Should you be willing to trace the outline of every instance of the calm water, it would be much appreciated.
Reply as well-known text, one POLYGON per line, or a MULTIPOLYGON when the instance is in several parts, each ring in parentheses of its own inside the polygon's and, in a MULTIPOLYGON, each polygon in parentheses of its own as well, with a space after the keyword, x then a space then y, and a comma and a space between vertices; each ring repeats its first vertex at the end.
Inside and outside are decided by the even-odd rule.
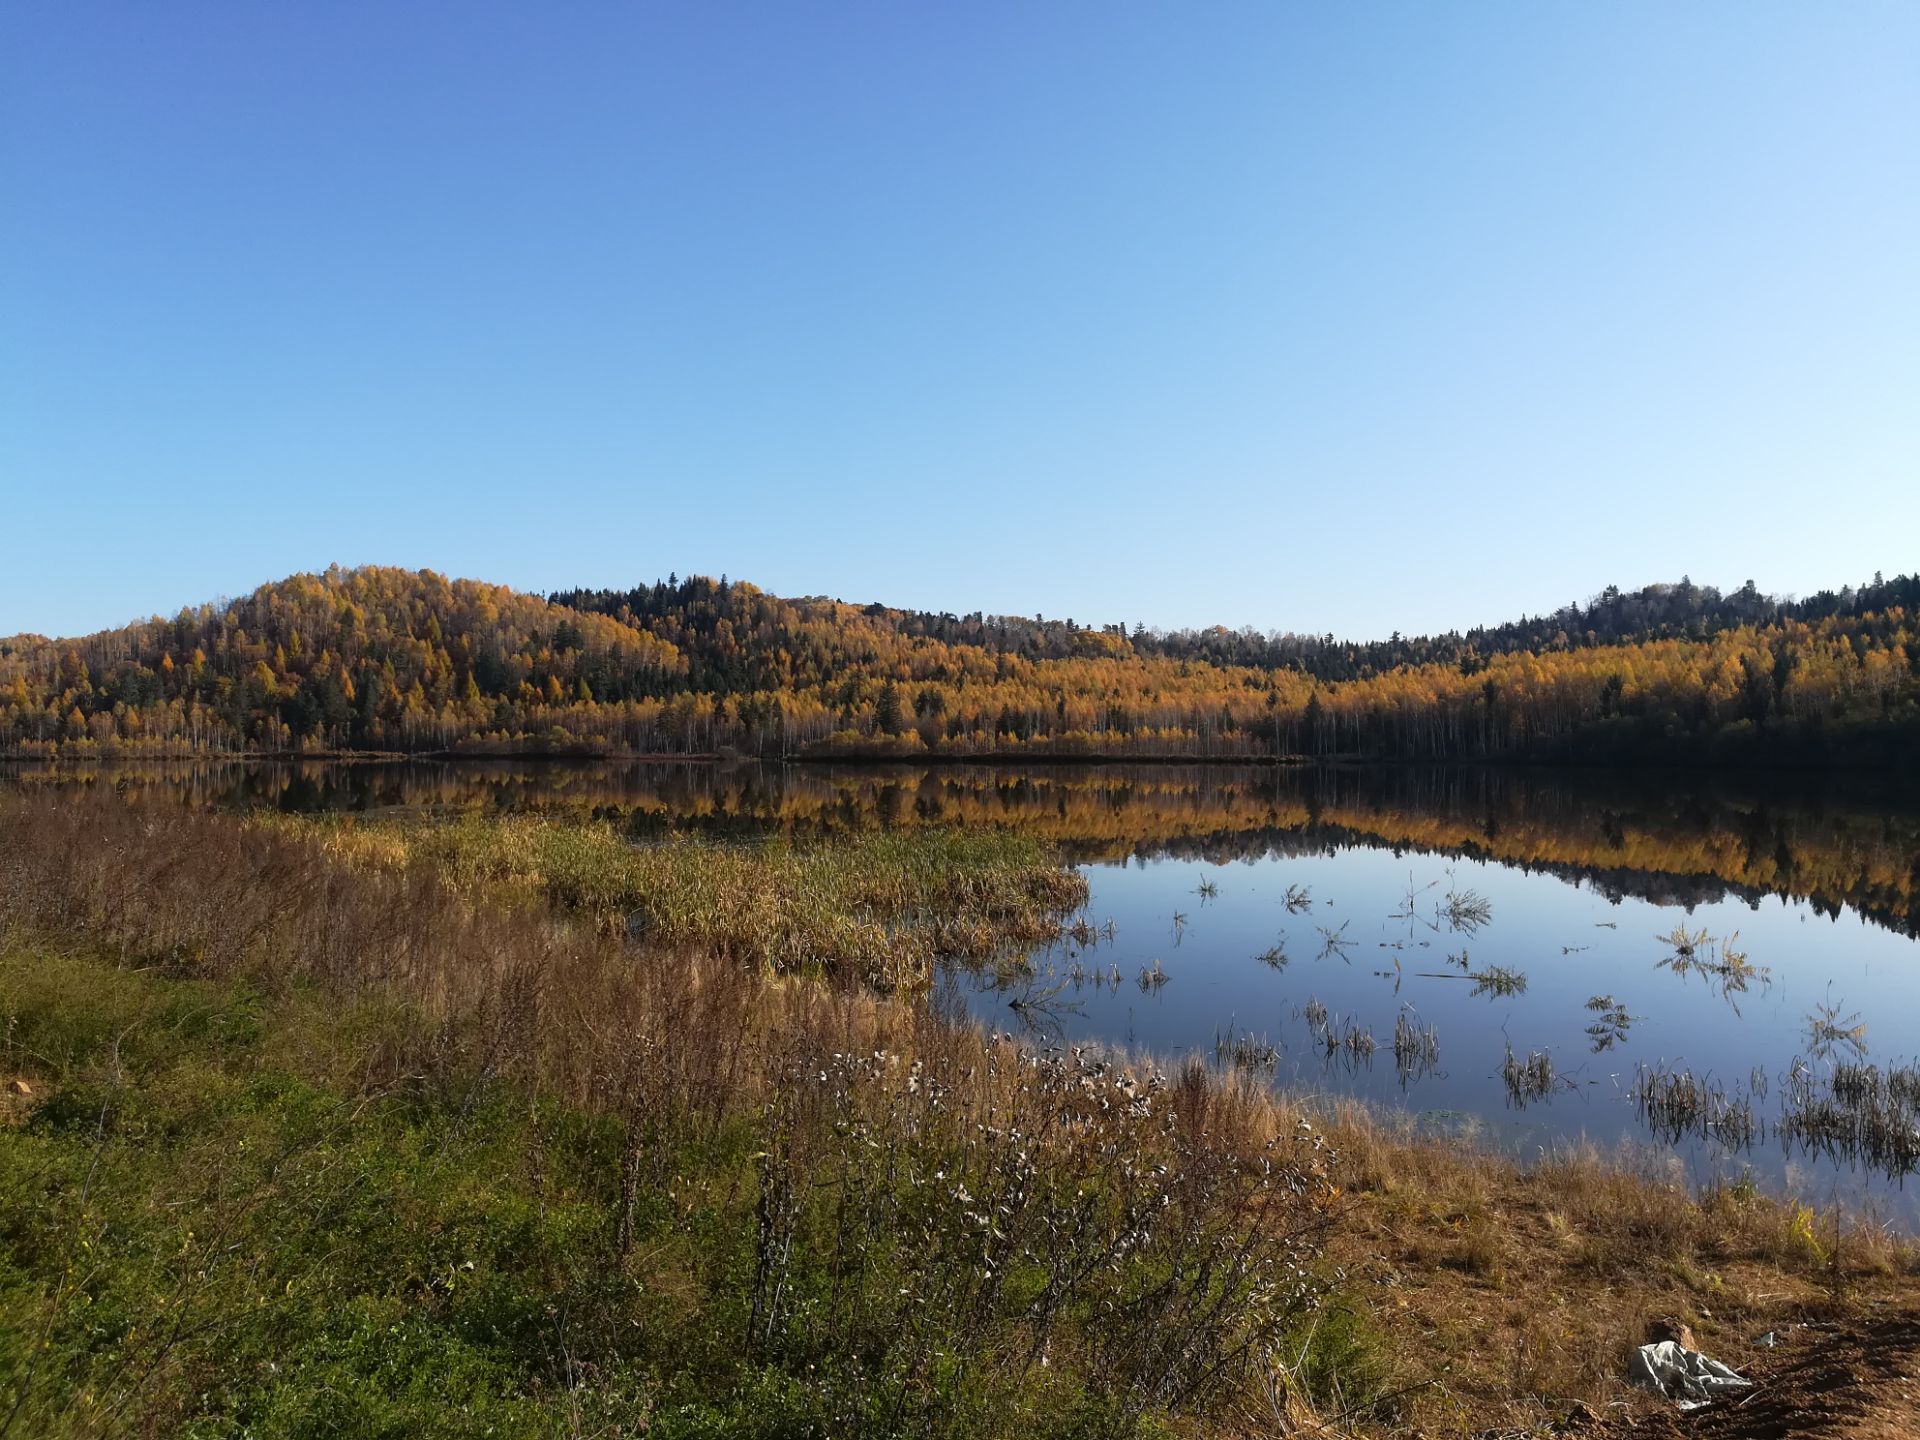
POLYGON ((672 826, 743 835, 778 829, 808 836, 876 826, 997 825, 1030 832, 1062 848, 1089 877, 1092 939, 949 980, 981 1022, 1059 1042, 1094 1039, 1222 1064, 1238 1038, 1243 1061, 1287 1088, 1357 1096, 1408 1111, 1425 1127, 1524 1148, 1577 1138, 1650 1145, 1699 1177, 1752 1170, 1765 1182, 1913 1214, 1900 1160, 1815 1150, 1775 1132, 1795 1093, 1824 1094, 1838 1064, 1902 1067, 1920 1055, 1920 801, 1862 784, 1682 774, 1571 774, 1489 769, 1267 770, 1208 767, 856 768, 471 763, 133 768, 61 773, 62 783, 107 784, 196 804, 322 808, 548 809, 613 818, 641 840, 672 826), (1685 1072, 1752 1120, 1660 1132, 1634 1102, 1645 1071, 1685 1072), (1502 1070, 1547 1056, 1552 1083, 1516 1089, 1502 1070), (1394 1053, 1400 1021, 1423 1041, 1394 1053), (1696 938, 1690 952, 1675 947, 1676 925, 1696 938))

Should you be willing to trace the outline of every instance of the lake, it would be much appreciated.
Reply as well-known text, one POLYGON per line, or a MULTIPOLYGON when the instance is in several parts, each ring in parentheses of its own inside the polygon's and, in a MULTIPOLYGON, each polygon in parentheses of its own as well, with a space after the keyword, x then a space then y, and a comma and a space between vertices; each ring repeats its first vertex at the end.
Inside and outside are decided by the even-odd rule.
POLYGON ((885 826, 998 826, 1039 835, 1085 871, 1092 894, 1075 942, 948 975, 945 992, 985 1024, 1049 1043, 1106 1042, 1161 1057, 1239 1066, 1286 1089, 1362 1099, 1406 1114, 1421 1128, 1518 1151, 1575 1140, 1631 1146, 1697 1180, 1752 1174, 1759 1183, 1911 1217, 1915 1207, 1902 1182, 1920 1160, 1910 1120, 1920 1089, 1920 875, 1920 799, 1853 778, 1475 768, 1249 768, 1219 766, 857 767, 571 762, 135 766, 11 772, 24 783, 96 784, 189 804, 290 809, 546 810, 608 818, 642 842, 675 827, 745 837, 777 830, 805 838, 885 826))

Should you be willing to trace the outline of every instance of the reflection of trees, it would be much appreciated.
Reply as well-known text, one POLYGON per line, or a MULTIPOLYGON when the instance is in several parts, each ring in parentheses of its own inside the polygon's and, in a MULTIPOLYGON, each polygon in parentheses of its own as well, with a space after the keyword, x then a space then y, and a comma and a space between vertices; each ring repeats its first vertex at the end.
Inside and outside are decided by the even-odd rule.
POLYGON ((1046 839, 1075 860, 1108 862, 1163 857, 1224 861, 1311 855, 1350 845, 1490 861, 1588 885, 1609 898, 1633 897, 1667 905, 1699 905, 1734 896, 1756 905, 1770 894, 1805 899, 1830 916, 1847 907, 1906 934, 1920 934, 1920 803, 1902 804, 1849 787, 1848 782, 1467 767, 1052 766, 1027 770, 993 766, 868 767, 472 761, 449 763, 314 763, 147 766, 14 772, 33 782, 59 778, 164 794, 192 804, 270 804, 286 810, 417 808, 480 810, 546 809, 611 817, 639 834, 671 827, 726 834, 780 829, 804 836, 888 826, 1005 826, 1046 839))

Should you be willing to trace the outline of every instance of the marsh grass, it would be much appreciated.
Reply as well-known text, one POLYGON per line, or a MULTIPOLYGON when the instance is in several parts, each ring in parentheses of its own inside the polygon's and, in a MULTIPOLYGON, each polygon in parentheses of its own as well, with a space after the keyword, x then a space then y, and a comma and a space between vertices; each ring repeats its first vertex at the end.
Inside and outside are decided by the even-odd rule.
POLYGON ((1332 1015, 1324 1003, 1310 996, 1299 1011, 1315 1045, 1328 1061, 1338 1060, 1349 1068, 1370 1067, 1379 1041, 1356 1017, 1332 1015))
POLYGON ((1338 928, 1316 927, 1322 943, 1318 959, 1337 957, 1345 963, 1351 964, 1350 951, 1358 942, 1344 935, 1351 922, 1344 920, 1338 928))
POLYGON ((675 836, 643 844, 629 841, 608 824, 527 816, 363 820, 329 817, 257 819, 262 828, 316 839, 327 853, 359 868, 430 871, 458 893, 473 896, 516 892, 583 913, 609 933, 621 932, 665 947, 684 946, 781 972, 831 971, 883 989, 924 987, 939 959, 985 960, 1011 947, 1046 946, 1065 938, 1090 946, 1106 931, 1078 911, 1089 893, 1083 876, 1056 863, 1031 839, 999 832, 868 832, 830 841, 798 843, 782 837, 730 842, 675 836))
MULTIPOLYGON (((1691 1198, 1670 1164, 1562 1146, 1523 1166, 1351 1105, 1310 1113, 1240 1070, 1163 1072, 1089 1051, 1035 1049, 958 1024, 935 996, 910 1001, 608 926, 528 885, 457 885, 404 855, 350 864, 311 832, 112 801, 94 807, 0 795, 0 1055, 34 1097, 0 1140, 0 1411, 18 1414, 17 1433, 776 1436, 1110 1436, 1327 1431, 1312 1413, 1401 1433, 1548 1421, 1537 1395, 1609 1397, 1622 1341, 1683 1276, 1758 1275, 1736 1315, 1770 1325, 1810 1279, 1901 1277, 1917 1263, 1901 1236, 1728 1185, 1691 1198), (1451 1266, 1496 1299, 1501 1275, 1538 1275, 1537 1322, 1559 1359, 1527 1365, 1447 1337, 1488 1333, 1442 1278, 1451 1266), (1411 1285, 1320 1301, 1331 1276, 1372 1274, 1383 1250, 1410 1269, 1411 1285), (1523 1248, 1541 1216, 1553 1248, 1523 1248)), ((1841 1091, 1911 1108, 1920 1092, 1912 1070, 1845 1076, 1841 1091)), ((1312 1028, 1348 1033, 1311 999, 1300 1012, 1312 1028)))
POLYGON ((1432 1074, 1437 1068, 1439 1060, 1439 1043, 1436 1029, 1433 1025, 1421 1022, 1409 1007, 1403 1007, 1396 1018, 1393 1045, 1397 1077, 1403 1088, 1412 1082, 1432 1074))
POLYGON ((1272 1076, 1281 1058, 1279 1048, 1262 1035, 1256 1035, 1229 1027, 1226 1031, 1216 1031, 1215 1052, 1217 1063, 1256 1075, 1272 1076))
POLYGON ((1557 1085, 1556 1071, 1550 1053, 1546 1051, 1532 1051, 1522 1059, 1508 1046, 1505 1052, 1500 1072, 1509 1104, 1521 1109, 1551 1096, 1557 1085))
POLYGON ((1764 1127, 1755 1117, 1753 1095, 1737 1091, 1730 1094, 1721 1083, 1709 1077, 1697 1077, 1689 1070, 1643 1064, 1637 1065, 1631 1096, 1636 1109, 1652 1133, 1672 1144, 1688 1136, 1707 1137, 1733 1149, 1749 1149, 1764 1127))
POLYGON ((1492 902, 1478 891, 1455 885, 1449 872, 1449 886, 1439 905, 1439 916, 1451 931, 1471 936, 1492 922, 1492 902))
MULTIPOLYGON (((311 830, 133 805, 0 797, 0 1030, 40 1101, 0 1148, 1 1345, 0 1404, 31 1434, 266 1433, 1012 1436, 1122 1436, 1256 1394, 1265 1360, 1316 1308, 1335 1160, 1320 1131, 1255 1090, 1191 1067, 1170 1076, 1083 1050, 1041 1051, 955 1023, 935 1005, 814 980, 713 950, 609 931, 597 902, 496 904, 491 850, 459 842, 443 866, 390 850, 374 864, 311 830)), ((541 889, 570 874, 536 841, 541 889)))
POLYGON ((1849 1165, 1861 1165, 1897 1180, 1920 1172, 1920 1068, 1910 1065, 1879 1066, 1853 1060, 1836 1062, 1823 1078, 1804 1062, 1797 1062, 1787 1077, 1777 1129, 1783 1142, 1849 1165))

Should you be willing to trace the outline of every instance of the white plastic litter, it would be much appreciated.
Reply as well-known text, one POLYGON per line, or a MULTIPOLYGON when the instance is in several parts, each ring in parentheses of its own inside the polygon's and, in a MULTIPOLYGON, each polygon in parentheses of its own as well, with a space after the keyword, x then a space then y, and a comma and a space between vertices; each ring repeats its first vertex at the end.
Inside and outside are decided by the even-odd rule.
POLYGON ((1629 1364, 1627 1378, 1631 1384, 1672 1401, 1683 1410, 1697 1409, 1730 1392, 1750 1388, 1753 1383, 1726 1366, 1695 1351, 1686 1350, 1673 1340, 1639 1346, 1629 1364))

